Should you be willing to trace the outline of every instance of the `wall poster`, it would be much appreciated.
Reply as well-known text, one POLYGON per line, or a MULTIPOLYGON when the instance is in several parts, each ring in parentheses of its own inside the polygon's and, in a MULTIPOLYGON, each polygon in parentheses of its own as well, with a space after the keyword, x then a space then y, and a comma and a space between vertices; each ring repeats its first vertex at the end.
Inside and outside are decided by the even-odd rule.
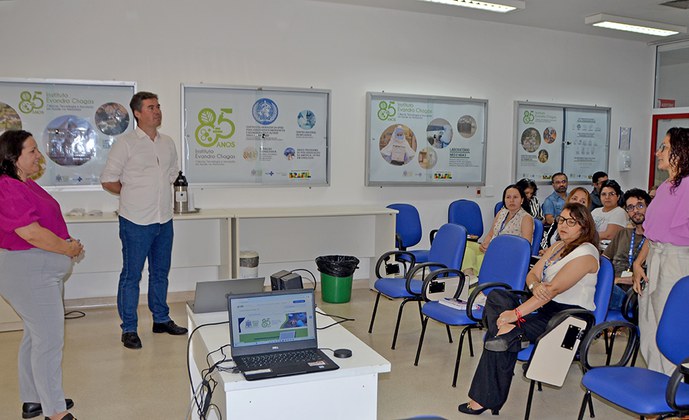
POLYGON ((283 186, 323 186, 329 184, 330 91, 313 89, 237 87, 212 85, 187 85, 181 84, 183 157, 182 164, 187 180, 192 185, 260 185, 283 186))
POLYGON ((435 186, 484 185, 485 173, 488 100, 367 92, 366 186, 398 185, 430 185, 435 186))
POLYGON ((43 170, 36 182, 45 187, 58 187, 66 189, 101 189, 99 178, 107 159, 107 155, 116 137, 134 128, 134 119, 128 105, 136 89, 136 82, 20 79, 1 79, 0 84, 0 133, 12 129, 22 129, 32 133, 44 158, 43 170))
POLYGON ((524 102, 515 102, 516 137, 516 168, 515 179, 528 178, 540 183, 548 183, 553 173, 564 172, 568 176, 570 183, 590 183, 592 174, 597 171, 608 171, 610 119, 610 108, 543 104, 524 102))

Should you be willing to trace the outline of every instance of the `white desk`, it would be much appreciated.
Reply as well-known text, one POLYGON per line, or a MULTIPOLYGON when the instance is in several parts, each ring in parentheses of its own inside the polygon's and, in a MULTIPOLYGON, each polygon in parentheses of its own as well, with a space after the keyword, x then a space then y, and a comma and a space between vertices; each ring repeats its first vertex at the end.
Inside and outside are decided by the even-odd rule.
MULTIPOLYGON (((395 248, 395 220, 396 210, 375 206, 315 206, 309 207, 213 209, 202 210, 198 213, 174 215, 175 229, 172 264, 172 269, 184 269, 192 267, 217 267, 217 278, 235 278, 239 276, 239 250, 256 250, 259 254, 261 263, 282 263, 300 261, 312 261, 319 255, 338 254, 370 259, 370 280, 375 281, 374 271, 376 259, 385 252, 395 248)), ((115 296, 121 265, 121 247, 118 235, 118 218, 113 212, 99 216, 65 217, 72 236, 81 239, 86 247, 86 258, 74 267, 74 274, 83 277, 73 284, 81 286, 72 288, 68 285, 67 298, 76 298, 100 296, 115 296), (97 290, 92 274, 103 279, 97 290)), ((193 290, 193 284, 183 290, 193 290)), ((190 277, 197 277, 186 273, 190 277)))
MULTIPOLYGON (((333 371, 254 381, 246 381, 241 373, 215 372, 213 377, 219 382, 211 401, 220 408, 223 419, 325 419, 360 420, 377 418, 377 396, 378 374, 391 371, 391 364, 385 359, 340 325, 336 325, 327 329, 317 331, 320 348, 348 348, 352 350, 352 357, 345 359, 332 358, 341 368, 333 371)), ((229 325, 202 327, 194 334, 189 362, 195 386, 200 383, 200 369, 207 368, 206 355, 229 342, 229 325)), ((204 323, 227 321, 227 313, 194 314, 187 306, 189 331, 204 323)), ((324 326, 333 322, 330 318, 318 315, 318 325, 324 326)), ((221 355, 217 353, 211 357, 211 364, 221 360, 221 355)), ((216 419, 215 414, 211 414, 209 418, 216 419)), ((327 355, 332 356, 328 350, 324 350, 327 355)), ((194 412, 194 419, 198 418, 194 412)))
POLYGON ((230 230, 232 236, 231 251, 231 277, 238 277, 239 263, 239 251, 244 249, 258 251, 261 263, 279 263, 293 261, 313 261, 319 255, 348 255, 370 259, 369 278, 372 286, 375 279, 375 263, 380 255, 393 249, 395 245, 395 217, 397 211, 389 208, 373 206, 314 206, 310 207, 278 208, 243 208, 233 210, 232 226, 230 230))

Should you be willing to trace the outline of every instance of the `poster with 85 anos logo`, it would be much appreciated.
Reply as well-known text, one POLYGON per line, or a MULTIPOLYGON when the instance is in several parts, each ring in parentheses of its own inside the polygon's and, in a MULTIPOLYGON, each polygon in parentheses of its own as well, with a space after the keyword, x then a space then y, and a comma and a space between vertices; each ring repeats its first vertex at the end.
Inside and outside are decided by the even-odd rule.
POLYGON ((330 91, 313 89, 238 87, 215 85, 181 85, 182 112, 183 168, 189 184, 202 186, 223 185, 320 186, 329 185, 329 127, 330 91))
POLYGON ((470 185, 483 185, 485 179, 487 111, 487 101, 478 99, 367 92, 367 103, 366 186, 400 185, 443 186, 470 185))
POLYGON ((134 119, 128 104, 136 89, 136 82, 26 79, 1 79, 0 84, 0 132, 20 129, 32 133, 43 156, 42 169, 35 181, 45 187, 58 187, 66 189, 101 189, 99 178, 107 160, 108 152, 118 136, 134 128, 134 119))

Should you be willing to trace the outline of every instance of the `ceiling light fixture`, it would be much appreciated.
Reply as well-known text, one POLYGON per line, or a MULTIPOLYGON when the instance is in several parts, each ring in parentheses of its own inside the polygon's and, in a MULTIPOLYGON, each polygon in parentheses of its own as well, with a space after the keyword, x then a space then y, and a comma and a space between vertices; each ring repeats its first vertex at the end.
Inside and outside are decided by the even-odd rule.
POLYGON ((648 21, 631 18, 615 16, 601 13, 601 14, 592 15, 585 18, 585 23, 598 27, 625 31, 664 37, 687 32, 687 27, 657 22, 648 21))
POLYGON ((525 9, 525 0, 501 0, 498 2, 488 2, 473 0, 421 0, 424 1, 464 7, 489 11, 501 13, 510 12, 519 9, 525 9))

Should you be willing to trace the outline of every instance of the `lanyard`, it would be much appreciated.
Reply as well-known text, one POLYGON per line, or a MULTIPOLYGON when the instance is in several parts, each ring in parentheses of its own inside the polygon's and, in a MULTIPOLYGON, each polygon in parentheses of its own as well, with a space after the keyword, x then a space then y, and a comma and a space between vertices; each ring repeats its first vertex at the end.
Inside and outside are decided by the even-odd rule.
MULTIPOLYGON (((632 230, 632 234, 631 239, 630 246, 628 254, 628 258, 629 266, 628 270, 631 271, 633 262, 634 260, 633 256, 634 254, 634 246, 636 233, 635 230, 632 230)), ((638 255, 645 241, 645 237, 642 236, 642 237, 636 250, 636 254, 638 255)))
POLYGON ((503 220, 498 232, 498 234, 499 236, 504 229, 507 219, 509 215, 509 213, 508 211, 503 220))
POLYGON ((545 263, 543 269, 542 275, 541 282, 545 282, 546 275, 545 273, 548 268, 549 267, 554 264, 558 262, 561 258, 561 256, 560 256, 556 258, 554 257, 564 248, 564 244, 554 252, 548 259, 545 263))

